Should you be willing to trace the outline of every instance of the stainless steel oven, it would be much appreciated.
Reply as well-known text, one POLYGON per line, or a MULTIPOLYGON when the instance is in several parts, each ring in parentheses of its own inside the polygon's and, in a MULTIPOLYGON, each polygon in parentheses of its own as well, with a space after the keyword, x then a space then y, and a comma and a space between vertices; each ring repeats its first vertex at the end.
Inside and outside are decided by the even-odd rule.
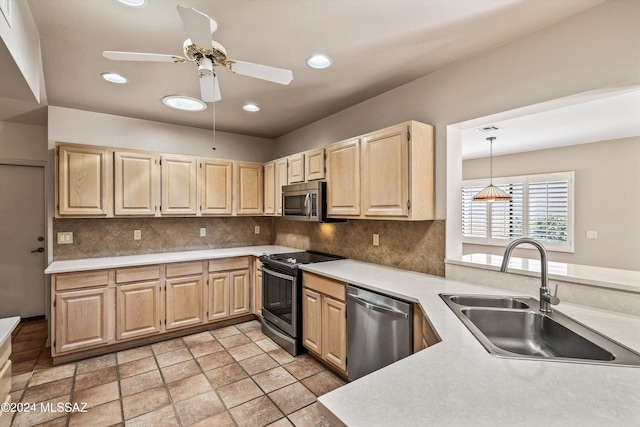
POLYGON ((263 317, 262 326, 263 333, 271 338, 292 355, 297 356, 305 351, 302 345, 302 272, 298 267, 302 264, 331 261, 344 258, 343 257, 311 251, 280 254, 263 254, 260 258, 262 265, 263 288, 262 313, 263 317))

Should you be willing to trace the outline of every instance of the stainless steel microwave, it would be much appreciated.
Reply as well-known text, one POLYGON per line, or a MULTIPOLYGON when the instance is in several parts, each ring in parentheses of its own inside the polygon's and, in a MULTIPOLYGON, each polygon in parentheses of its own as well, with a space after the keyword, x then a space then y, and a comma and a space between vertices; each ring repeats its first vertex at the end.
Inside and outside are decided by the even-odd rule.
POLYGON ((339 219, 331 219, 326 216, 326 181, 312 181, 312 182, 288 185, 282 187, 282 214, 283 218, 296 221, 315 222, 343 222, 347 220, 339 219))

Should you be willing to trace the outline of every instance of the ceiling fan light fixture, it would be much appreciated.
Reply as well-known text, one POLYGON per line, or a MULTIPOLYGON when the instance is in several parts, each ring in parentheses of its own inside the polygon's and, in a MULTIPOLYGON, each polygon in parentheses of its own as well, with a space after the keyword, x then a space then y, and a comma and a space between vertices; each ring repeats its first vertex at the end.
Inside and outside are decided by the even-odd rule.
POLYGON ((331 58, 325 55, 317 54, 307 58, 306 63, 309 67, 316 69, 322 69, 327 68, 331 66, 332 62, 331 58))
POLYGON ((247 104, 243 106, 243 108, 244 110, 250 112, 256 112, 260 110, 260 107, 254 104, 247 104))
POLYGON ((129 7, 140 8, 145 7, 147 4, 147 0, 116 0, 120 3, 125 5, 129 7))
POLYGON ((127 83, 128 80, 123 76, 117 73, 109 72, 104 72, 100 74, 101 78, 110 83, 123 84, 127 83))
POLYGON ((166 106, 183 111, 196 112, 205 110, 207 107, 206 103, 198 99, 186 96, 177 95, 165 96, 162 101, 166 106))

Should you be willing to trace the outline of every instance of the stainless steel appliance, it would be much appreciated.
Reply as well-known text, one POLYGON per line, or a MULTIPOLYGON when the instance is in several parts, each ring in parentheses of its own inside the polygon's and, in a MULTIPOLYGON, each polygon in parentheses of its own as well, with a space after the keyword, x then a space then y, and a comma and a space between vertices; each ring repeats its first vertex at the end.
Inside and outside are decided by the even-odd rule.
POLYGON ((312 181, 312 182, 282 186, 282 194, 283 218, 296 221, 315 222, 343 222, 347 220, 343 219, 331 219, 326 217, 326 182, 322 181, 312 181))
POLYGON ((263 274, 262 327, 263 332, 291 354, 296 356, 304 352, 302 344, 302 272, 298 267, 302 264, 331 261, 344 258, 344 257, 312 251, 277 254, 264 254, 258 258, 263 262, 262 270, 263 274))
POLYGON ((352 381, 392 363, 413 353, 413 307, 412 303, 396 299, 360 288, 352 285, 347 285, 347 369, 348 379, 352 381))

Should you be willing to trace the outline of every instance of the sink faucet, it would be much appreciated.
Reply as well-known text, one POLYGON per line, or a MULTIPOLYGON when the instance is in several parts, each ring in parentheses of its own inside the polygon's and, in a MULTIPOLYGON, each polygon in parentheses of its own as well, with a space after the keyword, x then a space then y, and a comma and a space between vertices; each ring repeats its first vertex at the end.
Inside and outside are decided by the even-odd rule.
POLYGON ((512 241, 508 244, 505 250, 500 271, 503 272, 507 272, 508 266, 512 251, 518 246, 522 244, 530 244, 537 248, 540 253, 541 267, 540 307, 540 311, 544 313, 550 313, 551 311, 550 305, 556 305, 561 301, 557 296, 557 284, 555 290, 555 294, 551 294, 548 282, 548 263, 546 250, 540 242, 530 238, 520 238, 512 241))

